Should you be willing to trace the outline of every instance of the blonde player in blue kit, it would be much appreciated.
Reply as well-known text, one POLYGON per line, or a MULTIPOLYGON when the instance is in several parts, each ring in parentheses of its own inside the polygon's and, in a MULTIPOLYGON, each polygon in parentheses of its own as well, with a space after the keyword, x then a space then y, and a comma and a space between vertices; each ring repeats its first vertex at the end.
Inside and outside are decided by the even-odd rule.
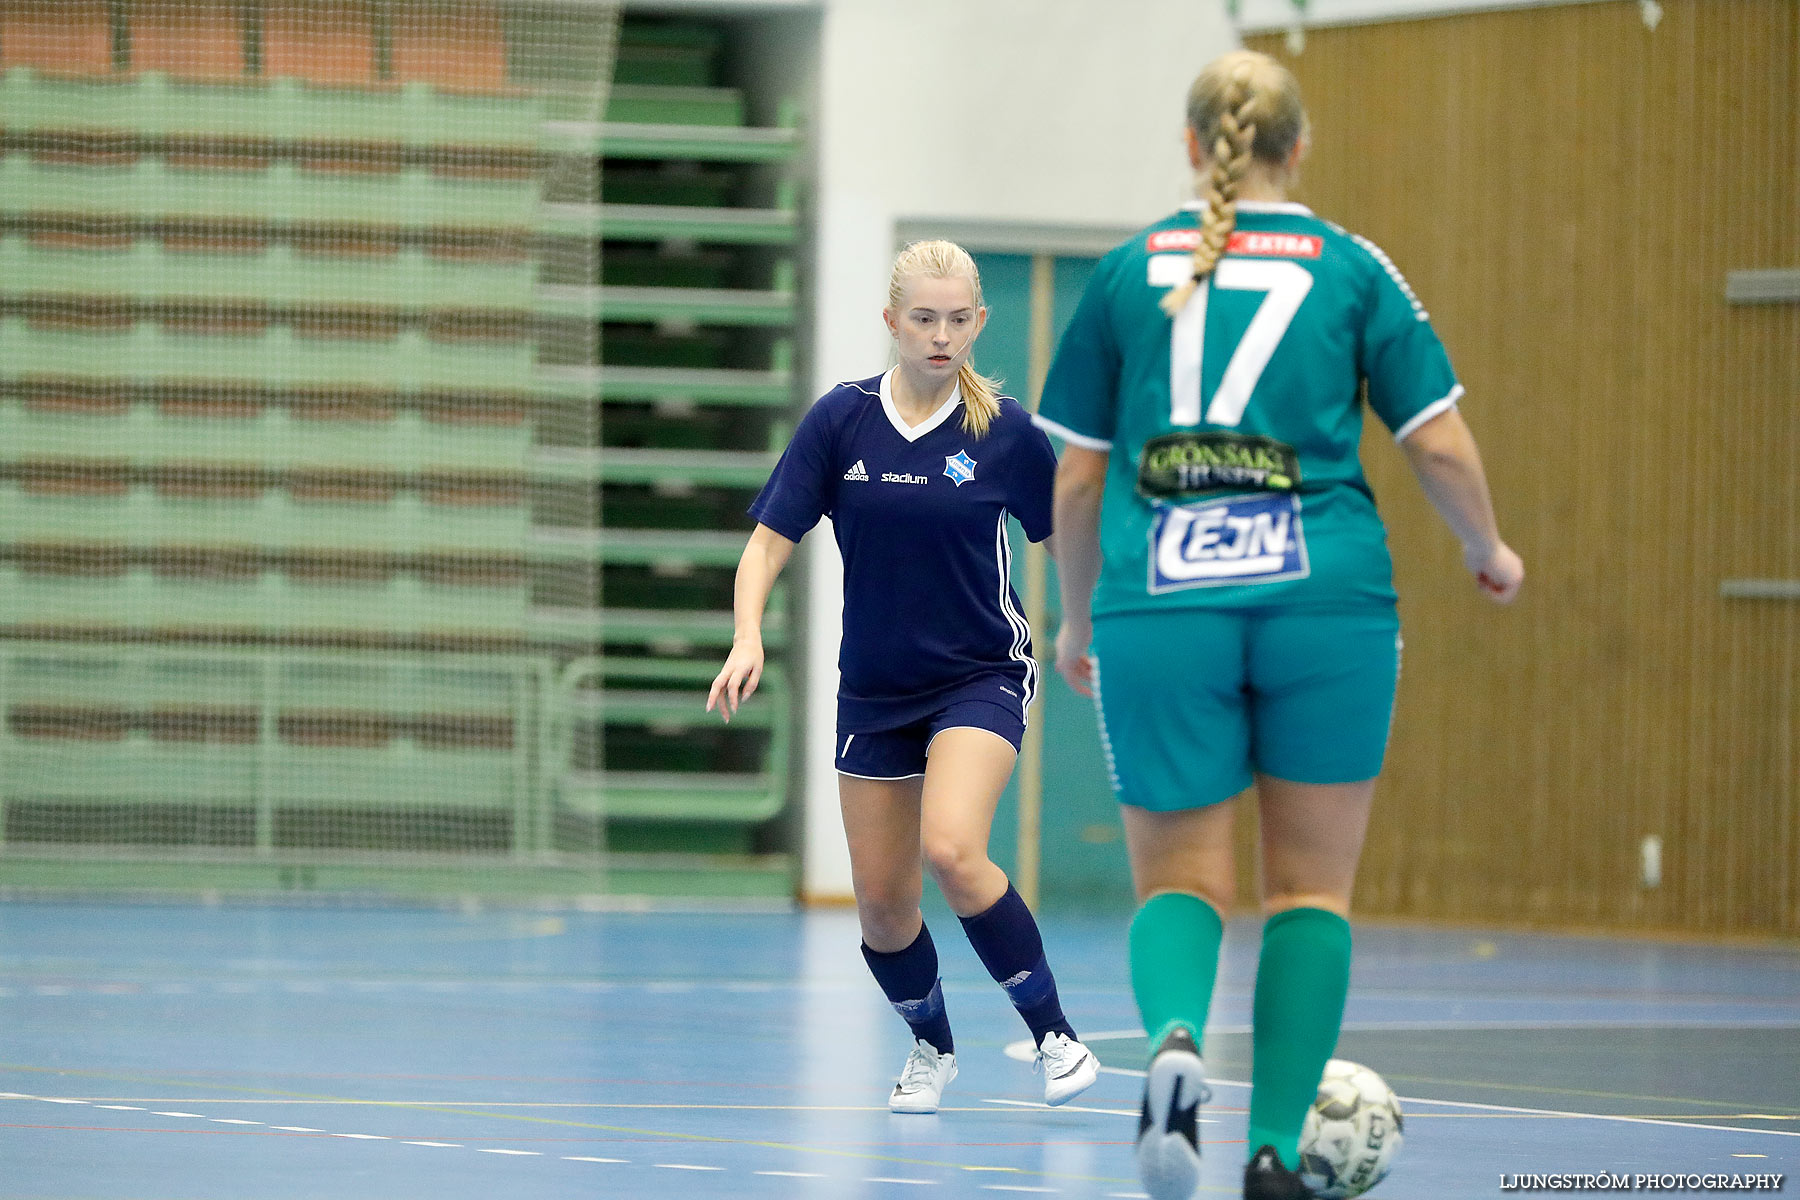
POLYGON ((757 520, 736 579, 734 645, 707 698, 727 719, 755 689, 763 666, 760 623, 771 587, 797 542, 826 515, 844 559, 844 599, 835 759, 865 960, 887 998, 914 1034, 914 1044, 888 1103, 894 1112, 933 1113, 957 1069, 935 946, 920 910, 923 857, 981 960, 1033 1033, 1048 1105, 1064 1104, 1096 1081, 1099 1066, 1064 1015, 1035 918, 987 850, 995 808, 1014 766, 1039 673, 1026 623, 1010 585, 1009 517, 1035 542, 1048 537, 1056 460, 1050 443, 1021 406, 973 369, 968 356, 986 318, 975 263, 949 241, 924 241, 907 246, 893 264, 885 316, 899 363, 885 374, 836 386, 810 408, 749 514, 757 520))
POLYGON ((1191 88, 1187 112, 1189 161, 1208 181, 1204 199, 1135 236, 1101 260, 1060 346, 1043 395, 1038 424, 1069 444, 1058 470, 1054 515, 1064 617, 1056 665, 1073 687, 1095 698, 1140 902, 1129 932, 1132 982, 1152 1048, 1136 1150, 1140 1176, 1153 1200, 1188 1200, 1199 1186, 1198 1107, 1205 1097, 1201 1045, 1234 878, 1233 798, 1254 783, 1262 838, 1263 930, 1255 993, 1246 1200, 1311 1200, 1296 1167, 1301 1125, 1337 1039, 1350 975, 1350 893, 1389 732, 1401 645, 1386 537, 1357 456, 1363 399, 1399 442, 1427 496, 1461 542, 1466 566, 1493 600, 1510 602, 1523 580, 1522 560, 1500 539, 1476 446, 1456 407, 1463 391, 1417 297, 1380 249, 1285 199, 1306 145, 1306 120, 1294 76, 1269 56, 1235 51, 1208 65, 1191 88))

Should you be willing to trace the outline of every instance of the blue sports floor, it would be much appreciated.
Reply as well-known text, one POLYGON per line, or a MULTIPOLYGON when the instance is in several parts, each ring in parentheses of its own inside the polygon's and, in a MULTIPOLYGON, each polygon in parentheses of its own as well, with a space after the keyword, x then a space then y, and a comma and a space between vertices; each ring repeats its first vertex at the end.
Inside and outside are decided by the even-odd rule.
MULTIPOLYGON (((1024 1030, 945 914, 934 917, 962 1070, 937 1117, 891 1116, 884 1101, 908 1042, 865 971, 848 912, 563 912, 19 902, 0 904, 0 1196, 8 1200, 202 1200, 637 1197, 1136 1197, 1130 1157, 1143 1045, 1125 980, 1123 917, 1044 921, 1068 1014, 1109 1065, 1099 1084, 1069 1109, 1044 1110, 1038 1078, 1007 1052, 1024 1030)), ((1363 924, 1342 1055, 1376 1066, 1406 1099, 1406 1143, 1392 1176, 1372 1194, 1390 1200, 1454 1200, 1503 1194, 1502 1175, 1560 1172, 1794 1174, 1800 1166, 1800 951, 1416 930, 1363 924)), ((1217 1098, 1205 1113, 1208 1195, 1234 1197, 1244 1151, 1246 1028, 1257 926, 1233 926, 1207 1050, 1217 1098)))

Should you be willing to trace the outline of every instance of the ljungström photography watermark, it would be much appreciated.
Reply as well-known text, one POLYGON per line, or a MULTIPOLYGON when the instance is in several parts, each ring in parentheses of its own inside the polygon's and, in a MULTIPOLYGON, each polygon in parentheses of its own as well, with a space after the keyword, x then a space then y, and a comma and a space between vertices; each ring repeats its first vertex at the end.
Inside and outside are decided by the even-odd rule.
POLYGON ((1787 1175, 1780 1173, 1678 1173, 1624 1173, 1610 1172, 1588 1173, 1553 1172, 1549 1173, 1502 1173, 1498 1179, 1501 1192, 1675 1192, 1698 1193, 1752 1192, 1780 1192, 1784 1190, 1787 1175))

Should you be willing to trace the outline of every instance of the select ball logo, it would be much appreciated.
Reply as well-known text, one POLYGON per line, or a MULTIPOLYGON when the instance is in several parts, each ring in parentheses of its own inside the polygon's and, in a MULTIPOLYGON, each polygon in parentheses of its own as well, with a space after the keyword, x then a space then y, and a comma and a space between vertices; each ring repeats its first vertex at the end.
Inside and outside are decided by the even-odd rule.
POLYGON ((1315 1100, 1307 1114, 1299 1146, 1300 1171, 1305 1182, 1321 1200, 1348 1200, 1366 1193, 1388 1174, 1403 1141, 1403 1118, 1397 1098, 1377 1073, 1360 1064, 1334 1059, 1327 1064, 1315 1100))
POLYGON ((1149 535, 1149 593, 1154 594, 1196 587, 1275 582, 1307 577, 1309 569, 1297 495, 1271 492, 1182 506, 1160 505, 1149 535))

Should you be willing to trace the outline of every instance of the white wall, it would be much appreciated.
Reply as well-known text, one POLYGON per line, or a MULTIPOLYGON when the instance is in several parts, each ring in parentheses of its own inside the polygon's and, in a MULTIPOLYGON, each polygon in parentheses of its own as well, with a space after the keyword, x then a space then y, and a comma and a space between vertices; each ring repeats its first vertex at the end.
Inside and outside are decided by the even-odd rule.
MULTIPOLYGON (((1242 0, 1237 27, 1244 33, 1279 32, 1298 25, 1307 28, 1401 20, 1409 20, 1467 13, 1579 3, 1614 2, 1618 0, 1307 0, 1303 14, 1296 9, 1295 0, 1242 0)), ((1660 15, 1657 5, 1640 0, 1640 7, 1646 9, 1645 21, 1652 24, 1660 15)))
MULTIPOLYGON (((889 363, 889 340, 880 318, 898 222, 992 221, 1136 227, 1164 216, 1191 193, 1180 141, 1186 89, 1201 65, 1237 44, 1219 0, 1130 0, 1108 7, 1077 0, 824 0, 817 93, 812 108, 816 173, 812 351, 815 395, 839 381, 871 375, 889 363)), ((805 636, 808 670, 803 894, 813 901, 848 897, 851 887, 832 763, 843 569, 826 524, 807 537, 810 624, 805 636)))

